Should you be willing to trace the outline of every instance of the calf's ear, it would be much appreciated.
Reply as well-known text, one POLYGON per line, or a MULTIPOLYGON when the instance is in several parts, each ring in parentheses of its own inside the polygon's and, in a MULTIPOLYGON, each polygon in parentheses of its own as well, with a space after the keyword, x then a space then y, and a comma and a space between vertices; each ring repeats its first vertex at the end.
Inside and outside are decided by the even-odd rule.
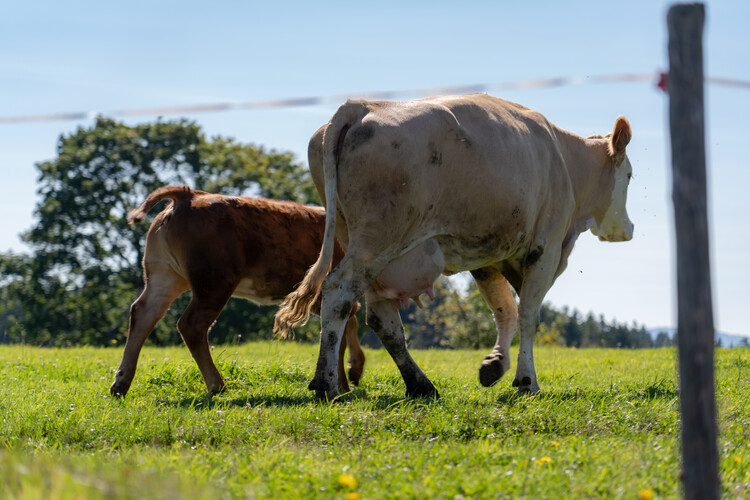
POLYGON ((623 116, 619 116, 616 120, 610 141, 609 150, 610 154, 617 163, 625 157, 625 150, 632 137, 632 133, 630 125, 627 119, 623 116))

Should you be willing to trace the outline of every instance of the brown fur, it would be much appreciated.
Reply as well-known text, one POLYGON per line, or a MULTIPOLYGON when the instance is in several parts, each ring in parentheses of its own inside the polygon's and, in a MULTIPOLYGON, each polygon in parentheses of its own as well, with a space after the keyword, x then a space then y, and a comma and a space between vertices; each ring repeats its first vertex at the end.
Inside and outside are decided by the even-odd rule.
MULTIPOLYGON (((143 261, 145 289, 131 307, 129 331, 123 358, 110 391, 115 396, 125 396, 134 376, 139 353, 146 338, 176 297, 188 290, 193 289, 192 300, 178 322, 178 330, 197 363, 209 391, 216 392, 224 389, 224 382, 211 357, 208 341, 208 331, 231 296, 243 297, 258 303, 269 304, 278 303, 301 282, 307 270, 316 259, 322 243, 325 218, 324 209, 283 201, 212 194, 182 186, 166 186, 151 193, 141 206, 128 214, 128 221, 132 224, 142 221, 151 209, 164 199, 171 199, 171 203, 155 217, 147 236, 143 261)), ((357 336, 356 305, 347 321, 347 334, 341 343, 339 355, 339 378, 343 391, 349 390, 343 366, 344 351, 348 343, 350 354, 350 377, 356 385, 362 372, 364 357, 357 336)), ((343 252, 337 243, 335 262, 343 258, 343 252)), ((312 309, 319 314, 320 300, 312 309)))

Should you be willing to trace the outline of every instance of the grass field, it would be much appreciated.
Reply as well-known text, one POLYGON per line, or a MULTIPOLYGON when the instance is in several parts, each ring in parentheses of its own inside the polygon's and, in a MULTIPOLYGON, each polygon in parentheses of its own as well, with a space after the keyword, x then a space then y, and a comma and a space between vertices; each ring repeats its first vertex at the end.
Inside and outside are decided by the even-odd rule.
MULTIPOLYGON (((199 374, 186 348, 145 348, 133 386, 124 401, 111 398, 107 391, 122 352, 118 349, 42 349, 23 346, 0 346, 0 498, 16 499, 146 498, 165 499, 274 498, 450 498, 679 498, 679 409, 675 350, 576 350, 539 346, 536 361, 542 392, 535 396, 516 396, 507 377, 490 390, 479 386, 476 373, 484 351, 413 351, 413 355, 442 394, 439 400, 404 400, 404 385, 386 352, 369 350, 363 385, 334 405, 318 403, 307 389, 318 348, 284 341, 215 348, 214 355, 230 389, 220 396, 207 397, 199 374)), ((750 499, 750 349, 719 349, 716 357, 720 439, 720 464, 723 497, 750 499)))

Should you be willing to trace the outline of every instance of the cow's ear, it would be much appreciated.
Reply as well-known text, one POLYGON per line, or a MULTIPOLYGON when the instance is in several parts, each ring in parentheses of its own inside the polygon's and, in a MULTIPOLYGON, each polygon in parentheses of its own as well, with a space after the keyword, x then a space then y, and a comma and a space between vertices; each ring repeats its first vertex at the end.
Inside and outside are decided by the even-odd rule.
POLYGON ((619 116, 616 121, 614 127, 611 137, 611 141, 609 146, 610 154, 616 162, 620 160, 624 157, 626 147, 631 140, 632 134, 630 125, 627 119, 623 116, 619 116))

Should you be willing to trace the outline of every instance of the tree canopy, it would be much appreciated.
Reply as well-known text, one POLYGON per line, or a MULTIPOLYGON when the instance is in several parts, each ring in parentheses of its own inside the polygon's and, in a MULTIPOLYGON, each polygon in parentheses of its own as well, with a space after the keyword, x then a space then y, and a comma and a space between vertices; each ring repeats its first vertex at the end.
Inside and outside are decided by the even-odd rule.
MULTIPOLYGON (((0 299, 7 337, 45 345, 61 345, 79 343, 105 344, 119 341, 127 330, 129 306, 143 285, 140 265, 148 224, 128 225, 125 214, 139 205, 152 190, 170 184, 183 184, 213 193, 261 196, 309 203, 317 201, 317 195, 306 167, 294 161, 292 153, 277 152, 219 137, 208 140, 197 124, 185 120, 149 123, 132 127, 101 116, 91 128, 79 127, 74 133, 59 137, 56 159, 37 164, 39 201, 34 211, 35 225, 22 236, 32 250, 31 255, 0 255, 0 284, 4 285, 0 299)), ((261 327, 270 332, 267 310, 230 303, 211 337, 218 341, 226 341, 261 327)), ((152 337, 158 343, 179 342, 173 324, 187 302, 184 298, 172 311, 152 337)))

